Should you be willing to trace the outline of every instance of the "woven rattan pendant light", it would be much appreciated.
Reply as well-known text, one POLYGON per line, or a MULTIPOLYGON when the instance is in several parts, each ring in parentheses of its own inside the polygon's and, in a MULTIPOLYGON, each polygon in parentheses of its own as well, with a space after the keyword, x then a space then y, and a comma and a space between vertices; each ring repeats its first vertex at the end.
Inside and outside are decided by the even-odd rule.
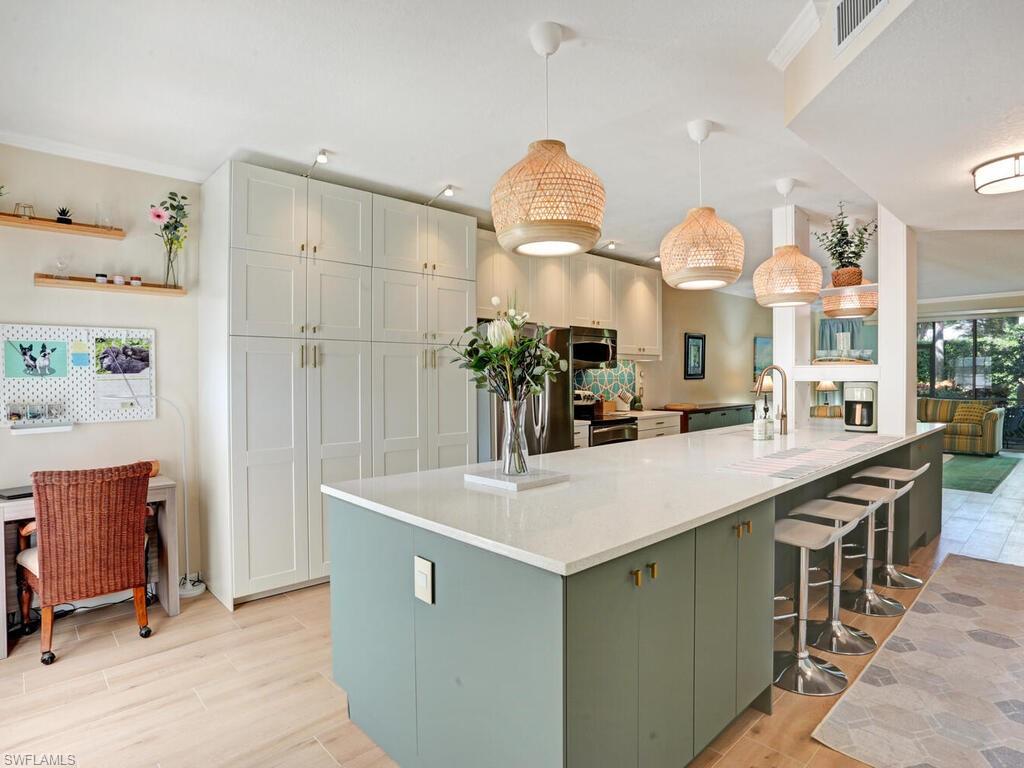
MULTIPOLYGON (((809 304, 817 300, 822 289, 823 271, 820 265, 806 255, 794 244, 787 244, 775 248, 772 256, 758 266, 753 275, 753 285, 756 299, 760 305, 768 307, 789 307, 809 304)), ((791 177, 776 180, 776 188, 788 204, 788 196, 796 182, 791 177)))
MULTIPOLYGON (((563 142, 546 138, 530 144, 527 155, 503 174, 491 192, 491 209, 497 238, 503 249, 536 256, 559 256, 587 251, 600 240, 605 201, 603 183, 595 173, 569 156, 563 142)), ((558 50, 562 37, 562 27, 555 22, 540 22, 530 29, 530 38, 535 51, 545 59, 545 134, 548 128, 548 93, 547 74, 548 58, 558 50)))
POLYGON ((663 279, 672 287, 693 290, 702 290, 718 288, 734 283, 742 273, 744 258, 744 240, 736 228, 717 216, 714 208, 703 206, 700 146, 710 133, 711 123, 706 120, 694 120, 687 124, 688 134, 698 145, 698 179, 700 206, 689 211, 684 221, 669 232, 663 239, 659 250, 663 279))

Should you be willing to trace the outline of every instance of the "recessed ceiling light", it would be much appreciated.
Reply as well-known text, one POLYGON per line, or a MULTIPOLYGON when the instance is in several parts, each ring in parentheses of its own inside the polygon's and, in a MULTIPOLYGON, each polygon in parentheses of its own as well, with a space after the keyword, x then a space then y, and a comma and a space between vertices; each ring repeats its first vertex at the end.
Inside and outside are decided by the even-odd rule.
POLYGON ((1016 154, 995 159, 982 164, 972 170, 976 192, 983 194, 1000 194, 1024 190, 1024 154, 1016 154))
POLYGON ((318 152, 315 159, 316 164, 324 164, 328 163, 328 150, 321 148, 318 152))

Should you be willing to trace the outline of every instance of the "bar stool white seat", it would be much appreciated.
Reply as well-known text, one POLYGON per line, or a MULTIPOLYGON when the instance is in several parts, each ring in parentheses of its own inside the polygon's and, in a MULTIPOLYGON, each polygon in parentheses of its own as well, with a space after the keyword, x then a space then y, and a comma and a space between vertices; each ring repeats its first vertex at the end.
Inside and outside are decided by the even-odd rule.
MULTIPOLYGON (((841 594, 841 606, 853 612, 871 616, 894 617, 903 615, 906 609, 898 600, 880 595, 875 591, 873 579, 875 552, 875 530, 874 513, 865 518, 867 522, 865 563, 862 573, 862 587, 857 590, 843 590, 841 594)), ((880 504, 893 502, 910 488, 895 490, 862 483, 849 483, 828 494, 829 499, 845 499, 877 508, 880 504)))
MULTIPOLYGON (((874 575, 875 583, 888 587, 900 589, 914 589, 923 586, 923 580, 908 573, 898 570, 894 563, 895 501, 887 503, 886 550, 884 563, 879 564, 874 575)), ((854 479, 863 478, 884 481, 891 490, 897 489, 897 483, 909 484, 899 489, 907 493, 915 480, 930 469, 930 462, 915 470, 883 466, 871 466, 852 475, 854 479)))
MULTIPOLYGON (((842 623, 840 616, 843 552, 841 536, 833 543, 833 557, 829 601, 829 615, 827 620, 808 622, 807 635, 811 647, 841 655, 866 655, 876 650, 878 644, 867 632, 842 623)), ((874 514, 882 502, 876 502, 866 505, 849 503, 830 499, 814 499, 791 510, 788 515, 820 518, 832 521, 835 529, 851 523, 855 526, 864 518, 874 514)))
POLYGON ((848 679, 841 669, 826 660, 810 655, 807 645, 808 579, 810 551, 823 549, 833 544, 857 525, 856 520, 838 528, 791 518, 776 521, 774 534, 775 542, 797 547, 799 551, 799 581, 796 594, 796 618, 794 651, 777 651, 774 656, 774 683, 782 689, 803 695, 820 696, 836 695, 846 688, 848 679))

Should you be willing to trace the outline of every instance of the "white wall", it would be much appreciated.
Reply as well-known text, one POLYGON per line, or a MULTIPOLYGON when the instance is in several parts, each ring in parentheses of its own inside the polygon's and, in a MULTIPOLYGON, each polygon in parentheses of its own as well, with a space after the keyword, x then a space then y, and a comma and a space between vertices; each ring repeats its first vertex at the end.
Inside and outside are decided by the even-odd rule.
MULTIPOLYGON (((70 257, 71 273, 89 275, 98 271, 140 275, 147 281, 163 281, 162 246, 146 216, 150 204, 160 202, 172 189, 197 202, 192 212, 190 237, 184 257, 186 287, 195 271, 198 238, 199 188, 196 184, 0 145, 0 181, 8 194, 0 200, 0 211, 11 213, 16 202, 31 202, 39 216, 53 217, 56 206, 69 205, 77 222, 94 224, 96 203, 100 203, 115 225, 128 230, 123 242, 0 227, 0 322, 153 328, 156 332, 157 393, 174 401, 183 411, 188 432, 191 531, 196 532, 195 467, 192 440, 197 393, 197 350, 196 303, 193 297, 121 296, 108 293, 33 287, 33 272, 54 272, 57 256, 70 257)), ((0 429, 0 487, 27 484, 33 470, 101 467, 141 460, 160 459, 163 473, 181 482, 182 475, 179 422, 171 407, 157 403, 157 420, 131 423, 77 425, 71 433, 12 437, 6 429, 0 429)), ((199 541, 194 532, 191 540, 193 571, 199 561, 199 541)), ((203 362, 222 375, 227 361, 207 360, 203 362)))

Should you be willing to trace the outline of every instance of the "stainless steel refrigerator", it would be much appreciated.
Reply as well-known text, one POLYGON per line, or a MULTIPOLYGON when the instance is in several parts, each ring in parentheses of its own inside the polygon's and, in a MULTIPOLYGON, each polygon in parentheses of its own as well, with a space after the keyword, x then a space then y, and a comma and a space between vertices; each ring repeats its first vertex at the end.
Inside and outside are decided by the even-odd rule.
MULTIPOLYGON (((571 333, 568 328, 555 328, 547 332, 546 343, 566 361, 569 367, 567 371, 546 382, 544 391, 539 395, 529 397, 526 419, 526 429, 529 455, 573 449, 573 423, 571 333)), ((501 460, 503 419, 501 405, 498 398, 485 390, 480 390, 478 402, 478 456, 480 462, 501 460)), ((527 329, 536 332, 536 326, 527 325, 527 329)))

